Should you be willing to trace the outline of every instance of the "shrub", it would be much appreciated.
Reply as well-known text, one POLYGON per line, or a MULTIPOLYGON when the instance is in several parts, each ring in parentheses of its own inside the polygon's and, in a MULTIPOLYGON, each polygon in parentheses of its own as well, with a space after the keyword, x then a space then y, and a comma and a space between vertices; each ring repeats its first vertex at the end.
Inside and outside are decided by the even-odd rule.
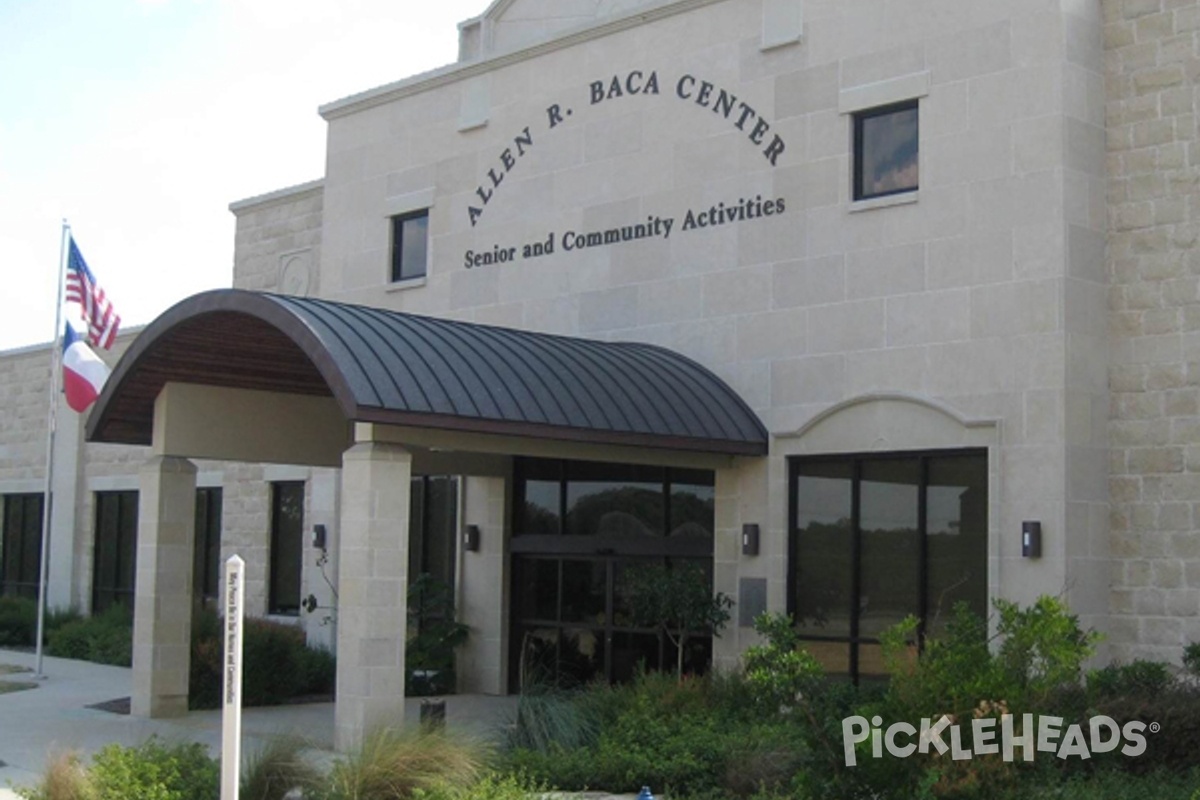
MULTIPOLYGON (((1093 653, 1098 634, 1084 631, 1060 599, 1043 596, 1026 608, 1000 598, 994 602, 997 614, 995 641, 989 642, 987 622, 963 604, 956 605, 942 635, 928 639, 919 655, 914 649, 918 622, 912 616, 881 636, 891 679, 879 702, 862 701, 853 712, 869 719, 878 714, 886 724, 903 721, 912 724, 949 715, 956 724, 969 726, 973 719, 1030 713, 1080 719, 1086 710, 1086 699, 1080 682, 1082 663, 1093 653)), ((848 771, 836 766, 830 773, 858 793, 886 797, 994 798, 1011 797, 1029 771, 1043 779, 1056 780, 1059 761, 1041 759, 1033 770, 1021 763, 1006 763, 998 756, 986 756, 960 761, 919 754, 902 760, 886 754, 880 759, 870 758, 870 745, 864 741, 857 768, 848 771)))
POLYGON ((492 774, 467 787, 440 784, 427 788, 418 788, 413 790, 412 797, 416 800, 523 800, 546 795, 546 786, 532 782, 520 775, 504 775, 492 774))
MULTIPOLYGON (((536 747, 516 748, 507 753, 508 767, 563 789, 601 788, 611 791, 637 792, 643 784, 674 797, 705 798, 745 797, 763 787, 790 785, 806 751, 798 735, 801 726, 782 719, 761 719, 753 707, 735 700, 749 695, 736 678, 687 678, 680 683, 674 675, 644 672, 629 685, 613 687, 596 685, 577 693, 546 693, 553 700, 552 721, 538 723, 536 747), (558 739, 551 731, 559 724, 570 733, 558 739)), ((512 739, 533 744, 532 737, 519 726, 512 739)))
POLYGON ((75 618, 52 630, 48 630, 46 651, 51 656, 91 661, 98 663, 129 667, 132 662, 132 618, 130 612, 122 605, 115 605, 98 615, 86 618, 75 618))
POLYGON ((37 603, 27 598, 15 597, 0 597, 0 647, 26 647, 35 645, 37 614, 37 603))
POLYGON ((301 653, 306 649, 303 630, 295 627, 260 619, 246 619, 243 630, 243 704, 251 706, 279 705, 303 693, 304 676, 301 653))
POLYGON ((521 748, 546 753, 556 749, 577 749, 594 745, 599 732, 599 722, 592 707, 580 700, 579 693, 559 689, 552 685, 539 685, 524 690, 519 698, 514 718, 508 728, 506 744, 509 748, 521 748))
POLYGON ((399 732, 391 729, 381 729, 367 735, 359 746, 347 756, 335 760, 325 785, 315 795, 320 800, 398 800, 416 796, 417 790, 443 790, 465 789, 478 781, 483 774, 485 753, 480 745, 452 738, 440 731, 399 732))
POLYGON ((1052 784, 1023 786, 1021 797, 1027 800, 1197 800, 1200 794, 1200 769, 1194 769, 1184 774, 1161 771, 1145 776, 1135 776, 1112 772, 1102 772, 1091 775, 1077 775, 1052 784))
POLYGON ((1189 673, 1200 678, 1200 642, 1189 643, 1184 649, 1183 664, 1189 673))
POLYGON ((1161 767, 1177 771, 1189 769, 1196 764, 1196 753, 1200 751, 1200 686, 1178 684, 1153 695, 1129 695, 1106 698, 1098 702, 1093 712, 1110 716, 1121 725, 1136 719, 1147 724, 1156 723, 1161 726, 1161 733, 1145 733, 1147 747, 1145 753, 1135 758, 1127 758, 1111 755, 1103 761, 1124 771, 1142 773, 1161 767))
POLYGON ((1174 680, 1169 668, 1165 663, 1136 660, 1130 664, 1124 665, 1114 663, 1088 673, 1087 686, 1089 695, 1095 699, 1127 697, 1148 698, 1161 694, 1173 685, 1174 680))
POLYGON ((819 687, 824 677, 823 669, 813 656, 802 648, 800 638, 789 615, 763 613, 753 621, 754 630, 767 639, 766 644, 750 646, 743 656, 745 678, 756 699, 771 713, 788 710, 803 702, 819 687))
POLYGON ((264 746, 250 754, 243 767, 241 776, 239 796, 243 800, 282 800, 294 790, 309 793, 317 791, 323 776, 303 759, 304 742, 290 737, 277 737, 269 740, 264 746))
POLYGON ((1078 686, 1083 662, 1094 653, 1099 634, 1082 630, 1077 619, 1058 598, 1043 596, 1025 609, 1008 600, 996 599, 998 647, 989 647, 986 620, 971 612, 965 604, 957 603, 943 635, 926 640, 923 650, 915 660, 911 656, 917 621, 912 616, 885 633, 882 638, 886 662, 892 673, 885 704, 893 720, 935 718, 945 714, 968 719, 983 702, 1002 705, 1016 714, 1024 712, 1047 713, 1053 698, 1062 696, 1063 687, 1078 686))
POLYGON ((78 754, 71 752, 64 752, 51 757, 47 764, 41 783, 35 787, 16 787, 16 794, 28 800, 95 800, 96 794, 86 768, 80 760, 78 754))
POLYGON ((1016 687, 1026 700, 1044 697, 1060 686, 1078 684, 1083 663, 1095 653, 1095 647, 1101 636, 1097 632, 1081 630, 1077 616, 1071 614, 1063 601, 1055 597, 1041 596, 1029 607, 1023 609, 1013 602, 998 598, 992 602, 999 615, 998 632, 1001 642, 997 659, 1006 679, 1016 687))
POLYGON ((217 762, 209 757, 204 746, 196 743, 168 745, 152 738, 138 747, 107 746, 96 754, 89 774, 96 800, 215 800, 219 793, 220 768, 217 762))
MULTIPOLYGON (((327 649, 306 647, 303 630, 290 625, 259 619, 247 619, 243 629, 243 682, 242 701, 244 706, 278 705, 303 696, 333 694, 336 680, 336 660, 327 649)), ((189 685, 189 709, 218 708, 221 703, 224 648, 221 618, 213 611, 199 607, 193 612, 189 685)))
POLYGON ((924 649, 915 661, 909 656, 917 626, 917 618, 911 617, 883 633, 882 639, 885 663, 892 674, 885 701, 894 719, 918 719, 942 714, 961 715, 970 713, 982 699, 999 700, 1008 698, 1009 688, 989 649, 986 620, 971 612, 964 602, 955 605, 942 636, 926 640, 924 649))
POLYGON ((300 658, 302 678, 301 683, 301 694, 306 695, 333 695, 336 688, 336 656, 327 648, 306 646, 300 653, 300 658))

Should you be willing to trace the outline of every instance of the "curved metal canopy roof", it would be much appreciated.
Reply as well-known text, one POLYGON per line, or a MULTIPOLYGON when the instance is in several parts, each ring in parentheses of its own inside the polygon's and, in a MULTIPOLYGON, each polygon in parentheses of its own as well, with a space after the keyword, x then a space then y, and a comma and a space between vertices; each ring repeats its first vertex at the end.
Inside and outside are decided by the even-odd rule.
POLYGON ((118 364, 87 423, 88 441, 150 445, 155 398, 168 381, 334 397, 348 420, 571 441, 642 446, 738 455, 765 455, 768 434, 759 419, 729 386, 696 362, 664 348, 633 342, 604 342, 434 318, 327 301, 236 290, 217 290, 190 297, 164 313, 141 333, 118 364))

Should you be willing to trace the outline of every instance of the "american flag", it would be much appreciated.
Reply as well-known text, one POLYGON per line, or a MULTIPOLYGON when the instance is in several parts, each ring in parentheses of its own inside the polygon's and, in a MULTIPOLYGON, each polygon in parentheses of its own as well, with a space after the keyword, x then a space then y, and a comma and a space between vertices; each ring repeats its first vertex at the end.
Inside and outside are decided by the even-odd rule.
POLYGON ((88 327, 88 340, 91 344, 110 349, 118 332, 121 317, 115 311, 87 265, 73 238, 69 242, 69 252, 66 279, 66 301, 78 303, 81 307, 83 318, 88 327))

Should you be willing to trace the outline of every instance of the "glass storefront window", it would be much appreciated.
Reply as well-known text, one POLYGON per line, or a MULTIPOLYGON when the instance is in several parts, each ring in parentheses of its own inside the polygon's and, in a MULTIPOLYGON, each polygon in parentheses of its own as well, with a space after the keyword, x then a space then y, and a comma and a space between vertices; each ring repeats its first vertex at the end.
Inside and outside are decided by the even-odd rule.
POLYGON ((567 503, 566 531, 568 535, 589 536, 618 539, 663 535, 664 519, 663 470, 598 464, 571 464, 568 469, 566 489, 567 503))
POLYGON ((799 464, 795 481, 798 546, 802 549, 792 561, 792 584, 795 590, 793 614, 802 632, 827 636, 850 636, 853 577, 852 494, 852 476, 850 464, 840 462, 814 462, 799 464))
POLYGON ((985 459, 951 456, 930 460, 927 492, 928 514, 927 539, 927 559, 929 606, 926 633, 935 633, 945 625, 956 602, 965 602, 980 613, 987 612, 987 469, 985 459))
POLYGON ((0 498, 3 505, 3 529, 0 533, 0 596, 21 596, 33 599, 38 597, 40 582, 40 549, 41 543, 43 496, 39 494, 10 494, 0 498))
POLYGON ((859 636, 875 637, 919 608, 920 557, 919 514, 919 462, 911 459, 864 460, 860 482, 861 582, 859 597, 859 636))
POLYGON ((965 451, 790 459, 790 552, 788 570, 789 607, 808 648, 831 674, 845 674, 855 679, 885 675, 879 639, 882 633, 911 614, 917 617, 924 635, 937 631, 956 602, 965 601, 976 614, 987 615, 987 451, 965 451))
POLYGON ((561 530, 560 510, 561 504, 561 486, 559 482, 532 480, 526 483, 523 514, 524 525, 521 532, 527 534, 558 535, 561 530))
POLYGON ((579 622, 603 625, 606 621, 607 571, 605 562, 594 560, 564 560, 562 564, 562 601, 561 620, 567 622, 579 622))
POLYGON ((667 535, 672 537, 689 538, 712 539, 715 510, 715 490, 712 484, 701 484, 673 481, 671 485, 670 505, 669 509, 670 529, 667 535))

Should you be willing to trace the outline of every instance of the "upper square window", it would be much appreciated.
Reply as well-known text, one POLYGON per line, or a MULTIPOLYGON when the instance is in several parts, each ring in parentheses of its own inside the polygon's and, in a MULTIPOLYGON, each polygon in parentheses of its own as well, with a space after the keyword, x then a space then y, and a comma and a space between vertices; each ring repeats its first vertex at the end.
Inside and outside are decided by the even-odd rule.
POLYGON ((854 115, 854 200, 856 201, 918 190, 918 102, 915 100, 861 111, 854 115))
POLYGON ((392 217, 392 241, 391 280, 395 282, 424 277, 427 272, 428 246, 428 208, 392 217))

